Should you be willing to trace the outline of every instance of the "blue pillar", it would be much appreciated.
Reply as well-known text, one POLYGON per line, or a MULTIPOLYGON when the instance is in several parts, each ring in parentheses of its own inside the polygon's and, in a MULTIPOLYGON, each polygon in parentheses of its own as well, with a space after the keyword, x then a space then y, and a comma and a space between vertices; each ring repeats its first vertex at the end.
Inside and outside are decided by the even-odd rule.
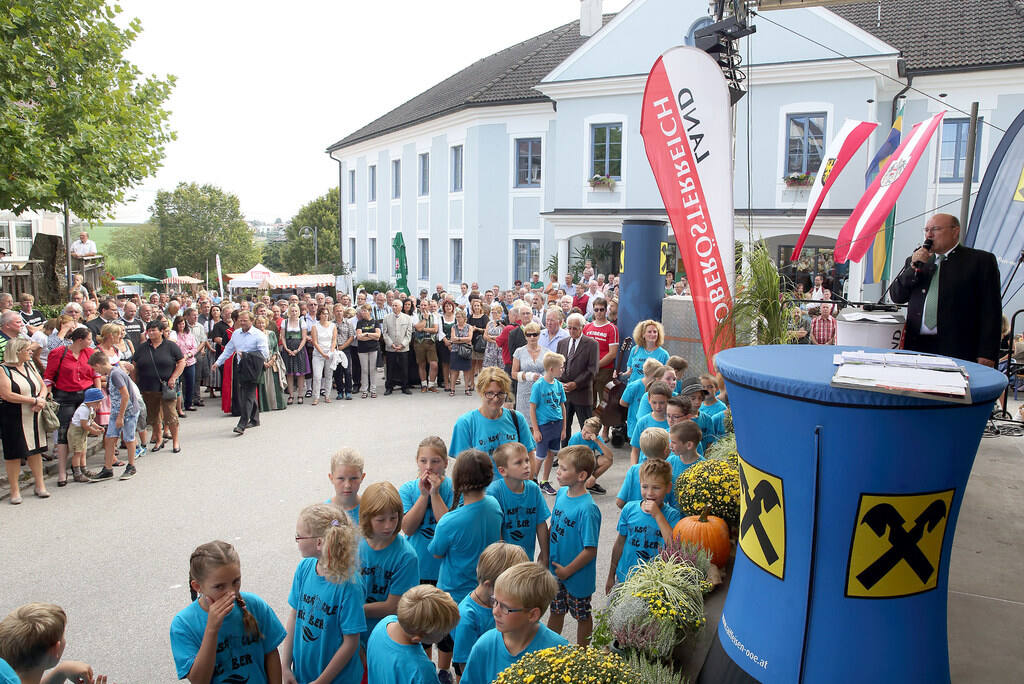
POLYGON ((624 243, 624 269, 620 277, 618 324, 620 339, 632 336, 634 328, 640 321, 648 319, 661 320, 664 276, 660 273, 661 255, 661 244, 666 238, 666 222, 650 220, 625 220, 621 231, 624 243))

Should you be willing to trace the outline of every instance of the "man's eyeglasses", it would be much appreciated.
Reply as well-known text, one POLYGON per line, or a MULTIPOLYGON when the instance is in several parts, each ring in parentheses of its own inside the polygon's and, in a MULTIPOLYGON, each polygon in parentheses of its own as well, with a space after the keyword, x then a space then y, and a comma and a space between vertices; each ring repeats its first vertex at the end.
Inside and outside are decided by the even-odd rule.
POLYGON ((485 392, 483 396, 488 400, 492 400, 498 398, 503 400, 506 398, 507 394, 503 392, 485 392))
POLYGON ((522 612, 526 609, 522 608, 512 608, 492 596, 490 603, 491 603, 492 608, 497 607, 499 608, 502 614, 506 616, 513 613, 522 612))
POLYGON ((593 310, 596 312, 601 312, 606 311, 606 308, 604 307, 597 307, 595 306, 593 310))

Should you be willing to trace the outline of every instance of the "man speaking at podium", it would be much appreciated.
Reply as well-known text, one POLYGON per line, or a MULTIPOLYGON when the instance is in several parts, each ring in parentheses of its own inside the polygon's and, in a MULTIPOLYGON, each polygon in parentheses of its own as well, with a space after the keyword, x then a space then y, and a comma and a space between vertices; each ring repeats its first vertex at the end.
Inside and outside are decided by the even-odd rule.
POLYGON ((904 345, 906 349, 949 356, 994 367, 998 354, 1001 318, 1000 276, 994 254, 959 244, 960 223, 953 215, 939 213, 932 216, 925 225, 925 245, 917 249, 906 261, 905 267, 892 285, 891 296, 894 302, 908 305, 904 345))

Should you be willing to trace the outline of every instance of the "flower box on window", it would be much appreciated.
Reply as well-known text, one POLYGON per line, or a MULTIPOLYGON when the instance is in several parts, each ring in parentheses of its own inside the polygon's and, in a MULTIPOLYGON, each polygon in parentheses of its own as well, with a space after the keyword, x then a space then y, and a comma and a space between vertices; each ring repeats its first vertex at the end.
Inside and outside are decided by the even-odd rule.
POLYGON ((610 191, 614 191, 616 183, 615 179, 609 176, 595 175, 588 180, 588 183, 592 189, 606 188, 610 191))
POLYGON ((815 179, 815 175, 803 173, 804 174, 793 174, 783 177, 783 180, 787 187, 808 187, 812 185, 815 179))

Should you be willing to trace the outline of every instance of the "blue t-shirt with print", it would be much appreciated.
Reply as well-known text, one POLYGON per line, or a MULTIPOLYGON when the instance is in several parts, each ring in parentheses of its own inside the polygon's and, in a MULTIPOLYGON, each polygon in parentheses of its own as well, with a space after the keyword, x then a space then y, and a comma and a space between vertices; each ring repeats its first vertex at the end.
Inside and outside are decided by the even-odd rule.
POLYGON ((669 426, 667 420, 657 420, 652 412, 638 419, 631 435, 630 446, 640 449, 640 437, 645 429, 652 427, 662 428, 668 432, 669 426))
POLYGON ((648 351, 641 344, 633 347, 628 358, 627 365, 632 371, 629 376, 629 383, 631 384, 643 377, 643 366, 648 358, 655 358, 664 365, 667 361, 670 353, 661 346, 652 351, 648 351))
MULTIPOLYGON (((367 628, 364 613, 364 590, 357 573, 344 582, 334 583, 319 575, 316 570, 318 558, 304 558, 296 569, 287 603, 297 611, 292 651, 292 670, 298 682, 309 682, 318 678, 342 644, 346 635, 359 635, 367 628)), ((359 684, 363 674, 363 667, 359 657, 355 653, 331 684, 359 684)))
MULTIPOLYGON (((639 466, 648 458, 641 453, 637 464, 632 466, 628 469, 616 498, 625 502, 640 501, 642 496, 639 478, 639 466)), ((678 504, 674 489, 677 479, 691 464, 684 464, 677 455, 671 454, 667 460, 672 469, 672 485, 664 500, 678 509, 678 504)))
POLYGON ((454 642, 453 662, 464 664, 468 661, 469 656, 473 647, 481 635, 496 626, 491 608, 480 606, 474 599, 472 593, 463 598, 458 605, 460 618, 456 628, 452 635, 454 642))
POLYGON ((646 393, 646 389, 642 383, 631 382, 622 393, 621 402, 627 403, 627 435, 631 435, 637 420, 637 413, 641 397, 646 393))
POLYGON ((473 647, 465 668, 460 684, 490 684, 498 674, 517 661, 525 654, 549 648, 566 645, 568 641, 539 622, 537 632, 526 648, 520 653, 514 656, 509 653, 503 639, 503 635, 495 629, 491 629, 484 633, 473 647))
MULTIPOLYGON (((437 581, 440 565, 440 560, 435 558, 428 550, 429 543, 433 538, 437 521, 435 517, 429 498, 420 526, 408 540, 417 554, 419 566, 420 580, 437 581)), ((399 494, 402 500, 404 512, 406 515, 416 503, 420 496, 419 483, 419 478, 404 483, 399 489, 399 494)), ((447 507, 451 507, 453 499, 453 486, 450 477, 445 477, 440 486, 440 495, 447 507)))
POLYGON ((503 511, 501 537, 504 542, 519 546, 525 550, 531 561, 533 560, 536 544, 536 526, 549 518, 550 512, 543 495, 537 483, 530 480, 523 481, 523 491, 517 494, 509 488, 503 477, 491 483, 486 492, 498 501, 503 511))
MULTIPOLYGON (((567 567, 586 547, 598 547, 601 519, 601 512, 588 491, 577 497, 569 496, 569 487, 561 487, 557 493, 551 518, 550 533, 550 558, 552 564, 549 568, 554 575, 554 563, 567 567)), ((596 588, 596 557, 565 580, 560 580, 570 595, 577 598, 591 597, 596 588)))
POLYGON ((438 587, 449 593, 457 603, 477 586, 476 567, 479 556, 489 544, 500 541, 503 513, 497 500, 486 494, 480 501, 455 508, 441 518, 436 525, 434 537, 428 548, 433 555, 441 558, 438 587))
MULTIPOLYGON (((642 561, 648 560, 658 554, 665 542, 656 521, 652 515, 643 512, 640 501, 627 502, 621 511, 616 531, 626 538, 622 554, 616 569, 617 582, 624 581, 630 569, 642 561)), ((681 514, 666 502, 662 504, 661 510, 667 521, 669 528, 673 528, 681 519, 681 514)))
MULTIPOLYGON (((380 550, 373 549, 364 537, 359 541, 359 555, 360 573, 364 591, 366 604, 386 601, 390 595, 400 595, 419 584, 419 568, 416 553, 405 537, 399 534, 388 546, 380 550)), ((367 626, 363 633, 363 640, 369 637, 379 619, 366 617, 367 626)))
MULTIPOLYGON (((470 448, 478 449, 492 456, 494 450, 503 443, 518 442, 524 445, 529 453, 537 448, 528 421, 521 413, 512 409, 504 409, 497 419, 488 419, 477 409, 464 414, 458 418, 454 426, 449 444, 449 456, 454 458, 463 451, 470 448)), ((493 479, 497 479, 499 475, 496 467, 493 467, 493 479)))
POLYGON ((397 621, 397 617, 392 615, 381 619, 371 633, 366 646, 367 676, 368 684, 439 684, 436 669, 421 645, 417 644, 409 645, 396 643, 387 632, 388 625, 397 621))
POLYGON ((563 385, 560 380, 556 379, 549 383, 542 376, 532 386, 530 397, 530 403, 536 405, 536 413, 538 426, 549 423, 563 420, 562 404, 567 400, 563 385))
MULTIPOLYGON (((211 683, 227 683, 245 681, 255 684, 268 681, 264 663, 266 654, 277 649, 286 636, 286 631, 269 605, 257 595, 246 592, 239 592, 248 610, 256 619, 262 636, 247 635, 244 628, 242 612, 237 603, 223 621, 218 631, 215 666, 211 683)), ((179 679, 185 679, 191 670, 203 640, 209 615, 197 599, 176 614, 170 628, 171 649, 179 679)))

